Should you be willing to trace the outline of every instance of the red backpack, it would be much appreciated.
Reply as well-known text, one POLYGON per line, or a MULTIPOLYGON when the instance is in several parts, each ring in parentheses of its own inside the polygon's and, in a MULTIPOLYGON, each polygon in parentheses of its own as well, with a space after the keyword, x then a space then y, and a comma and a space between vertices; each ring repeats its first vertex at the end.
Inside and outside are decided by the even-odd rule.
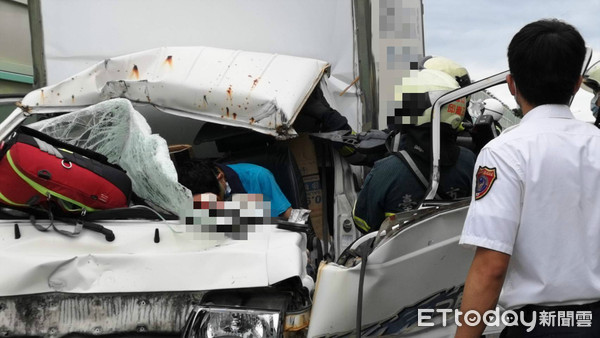
POLYGON ((56 203, 67 213, 126 207, 129 203, 132 189, 130 180, 125 171, 118 166, 108 163, 106 156, 59 141, 38 131, 23 126, 0 143, 0 204, 15 208, 41 208, 48 210, 56 203))

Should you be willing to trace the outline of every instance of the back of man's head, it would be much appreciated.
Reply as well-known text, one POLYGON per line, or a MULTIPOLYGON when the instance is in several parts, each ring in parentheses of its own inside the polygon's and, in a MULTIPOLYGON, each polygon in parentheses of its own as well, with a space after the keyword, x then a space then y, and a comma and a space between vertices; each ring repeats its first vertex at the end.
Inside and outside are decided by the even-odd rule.
POLYGON ((218 172, 214 163, 208 160, 203 160, 197 161, 192 160, 182 163, 178 168, 178 182, 191 190, 192 194, 213 193, 218 196, 220 192, 220 186, 216 177, 218 172))
POLYGON ((533 106, 545 104, 568 104, 578 81, 582 69, 586 51, 584 39, 574 27, 564 22, 554 19, 535 21, 523 27, 512 39, 508 48, 508 58, 509 68, 518 91, 527 102, 533 106))

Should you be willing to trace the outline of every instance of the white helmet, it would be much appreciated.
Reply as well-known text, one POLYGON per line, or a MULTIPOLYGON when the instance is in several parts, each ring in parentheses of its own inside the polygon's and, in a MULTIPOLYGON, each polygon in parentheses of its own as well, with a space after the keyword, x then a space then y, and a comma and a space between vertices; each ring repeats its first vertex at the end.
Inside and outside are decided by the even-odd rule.
POLYGON ((489 115, 493 117, 494 121, 498 121, 502 118, 504 110, 504 107, 502 103, 497 100, 492 98, 488 98, 483 101, 482 111, 482 115, 489 115))
POLYGON ((471 82, 468 72, 466 68, 455 62, 447 58, 439 56, 427 56, 420 61, 419 69, 430 69, 442 71, 451 76, 456 80, 461 87, 463 87, 470 84, 471 82))
POLYGON ((583 77, 583 83, 582 87, 586 90, 595 94, 595 93, 600 92, 600 61, 598 61, 588 69, 585 73, 583 77))
MULTIPOLYGON (((398 110, 402 124, 420 125, 431 122, 431 107, 440 96, 459 87, 458 82, 445 72, 429 69, 423 69, 415 73, 413 72, 414 76, 402 79, 402 85, 394 87, 396 91, 395 96, 396 100, 402 101, 402 108, 398 110)), ((448 124, 455 129, 459 127, 466 113, 466 99, 462 98, 443 106, 441 110, 441 122, 448 124)))

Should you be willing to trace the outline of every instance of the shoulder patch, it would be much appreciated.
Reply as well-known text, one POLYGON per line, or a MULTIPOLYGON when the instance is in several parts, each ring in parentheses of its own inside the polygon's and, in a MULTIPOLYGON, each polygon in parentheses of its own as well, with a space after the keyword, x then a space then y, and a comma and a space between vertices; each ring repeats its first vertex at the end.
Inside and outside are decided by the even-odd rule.
POLYGON ((477 171, 476 176, 475 200, 477 200, 484 197, 490 190, 497 177, 496 172, 496 168, 489 168, 484 166, 480 166, 477 171))

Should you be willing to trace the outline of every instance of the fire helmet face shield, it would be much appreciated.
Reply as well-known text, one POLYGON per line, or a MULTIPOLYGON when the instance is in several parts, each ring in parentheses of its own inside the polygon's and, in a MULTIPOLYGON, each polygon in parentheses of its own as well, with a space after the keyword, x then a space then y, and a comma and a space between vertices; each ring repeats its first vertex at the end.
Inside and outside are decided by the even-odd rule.
POLYGON ((504 105, 503 107, 502 103, 497 100, 492 98, 488 98, 483 101, 482 112, 481 110, 482 115, 489 115, 493 117, 494 121, 498 121, 502 118, 504 110, 504 105))
POLYGON ((582 88, 587 91, 596 94, 594 93, 600 92, 600 61, 595 63, 595 64, 588 68, 583 77, 583 81, 582 88))
MULTIPOLYGON (((402 102, 402 108, 396 109, 395 115, 401 119, 400 123, 404 125, 413 125, 417 126, 432 122, 432 106, 441 96, 460 87, 456 80, 444 72, 436 70, 424 69, 414 73, 412 77, 402 79, 402 85, 396 87, 395 99, 402 102)), ((459 127, 466 113, 467 101, 465 97, 444 105, 441 109, 441 122, 448 124, 454 129, 459 127)), ((397 119, 392 123, 397 124, 397 119)))

